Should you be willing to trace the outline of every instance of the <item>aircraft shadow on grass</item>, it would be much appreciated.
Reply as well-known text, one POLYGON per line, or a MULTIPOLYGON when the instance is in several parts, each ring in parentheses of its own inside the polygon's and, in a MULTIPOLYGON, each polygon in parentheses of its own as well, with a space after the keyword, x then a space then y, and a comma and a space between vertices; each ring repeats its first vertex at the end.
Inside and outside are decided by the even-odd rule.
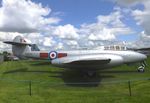
POLYGON ((65 84, 69 86, 80 87, 96 87, 100 85, 101 81, 105 78, 113 78, 113 76, 111 75, 101 75, 97 73, 94 77, 90 77, 86 76, 84 72, 77 70, 71 70, 65 69, 62 74, 61 77, 62 75, 61 79, 62 78, 65 84))
POLYGON ((28 70, 28 68, 20 68, 18 69, 10 70, 3 73, 3 74, 7 74, 18 73, 26 73, 24 72, 29 73, 31 72, 32 73, 57 73, 55 74, 60 73, 62 72, 56 71, 46 71, 42 70, 44 71, 40 70, 28 70))
MULTIPOLYGON (((73 70, 67 69, 54 71, 35 70, 30 70, 27 68, 19 68, 17 69, 11 70, 4 72, 4 74, 17 73, 26 73, 24 72, 29 73, 49 73, 49 77, 54 78, 60 78, 64 81, 65 85, 79 87, 96 87, 100 85, 102 80, 105 79, 110 78, 114 78, 113 73, 136 73, 136 71, 129 71, 121 70, 115 71, 113 70, 109 71, 111 70, 107 71, 109 70, 104 71, 103 69, 103 71, 99 71, 96 76, 92 77, 88 77, 81 71, 77 70, 73 70)), ((37 64, 34 66, 36 66, 41 64, 37 64)))
POLYGON ((39 66, 46 65, 50 65, 52 63, 49 61, 42 61, 44 62, 40 62, 31 64, 29 65, 35 66, 39 66))
POLYGON ((65 85, 79 87, 94 87, 99 86, 100 83, 102 79, 107 78, 111 78, 114 77, 110 75, 100 76, 102 75, 97 75, 94 77, 90 78, 86 76, 85 75, 83 72, 74 70, 66 70, 66 69, 62 71, 63 70, 57 71, 52 71, 36 70, 28 70, 28 68, 20 68, 18 69, 17 69, 6 71, 2 74, 6 74, 4 75, 8 74, 23 73, 49 73, 49 77, 52 78, 60 78, 64 81, 65 85))

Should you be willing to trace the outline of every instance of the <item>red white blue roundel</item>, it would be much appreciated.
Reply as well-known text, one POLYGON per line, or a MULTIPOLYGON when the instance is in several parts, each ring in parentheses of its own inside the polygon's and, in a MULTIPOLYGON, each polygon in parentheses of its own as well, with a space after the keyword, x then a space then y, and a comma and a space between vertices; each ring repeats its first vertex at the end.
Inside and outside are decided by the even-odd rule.
POLYGON ((57 52, 55 51, 51 51, 49 54, 49 58, 52 59, 56 59, 57 57, 57 52))

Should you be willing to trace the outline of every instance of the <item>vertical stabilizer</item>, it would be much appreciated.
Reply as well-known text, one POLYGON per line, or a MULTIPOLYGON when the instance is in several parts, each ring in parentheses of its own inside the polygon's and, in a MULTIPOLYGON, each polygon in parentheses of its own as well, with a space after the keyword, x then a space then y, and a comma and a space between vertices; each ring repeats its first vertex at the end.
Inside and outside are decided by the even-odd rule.
POLYGON ((14 55, 20 58, 25 58, 24 54, 31 51, 31 46, 30 48, 31 44, 27 43, 25 39, 24 38, 20 36, 16 36, 13 41, 5 41, 4 43, 13 45, 12 46, 12 51, 14 55))

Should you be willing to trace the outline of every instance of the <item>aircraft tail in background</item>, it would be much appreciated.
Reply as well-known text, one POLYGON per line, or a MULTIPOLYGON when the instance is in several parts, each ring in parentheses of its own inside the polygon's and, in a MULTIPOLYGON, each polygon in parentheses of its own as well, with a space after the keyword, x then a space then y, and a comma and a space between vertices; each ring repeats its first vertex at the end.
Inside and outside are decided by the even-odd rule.
POLYGON ((27 52, 30 52, 31 50, 31 48, 32 44, 28 43, 27 42, 24 38, 20 36, 16 36, 13 41, 4 41, 4 43, 9 44, 13 45, 12 46, 12 51, 14 55, 20 58, 24 58, 24 54, 27 52))

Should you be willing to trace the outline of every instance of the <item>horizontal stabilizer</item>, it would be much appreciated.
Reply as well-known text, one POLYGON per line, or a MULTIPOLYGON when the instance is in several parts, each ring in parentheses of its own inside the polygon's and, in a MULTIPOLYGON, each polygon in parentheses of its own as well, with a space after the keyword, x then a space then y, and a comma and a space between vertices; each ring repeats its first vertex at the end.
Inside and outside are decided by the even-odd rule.
POLYGON ((30 45, 31 47, 31 44, 26 41, 25 38, 24 38, 20 36, 16 36, 13 41, 4 41, 4 43, 14 45, 18 45, 16 46, 23 45, 30 45))
POLYGON ((10 41, 4 41, 4 43, 14 45, 32 45, 28 43, 22 43, 10 41))

